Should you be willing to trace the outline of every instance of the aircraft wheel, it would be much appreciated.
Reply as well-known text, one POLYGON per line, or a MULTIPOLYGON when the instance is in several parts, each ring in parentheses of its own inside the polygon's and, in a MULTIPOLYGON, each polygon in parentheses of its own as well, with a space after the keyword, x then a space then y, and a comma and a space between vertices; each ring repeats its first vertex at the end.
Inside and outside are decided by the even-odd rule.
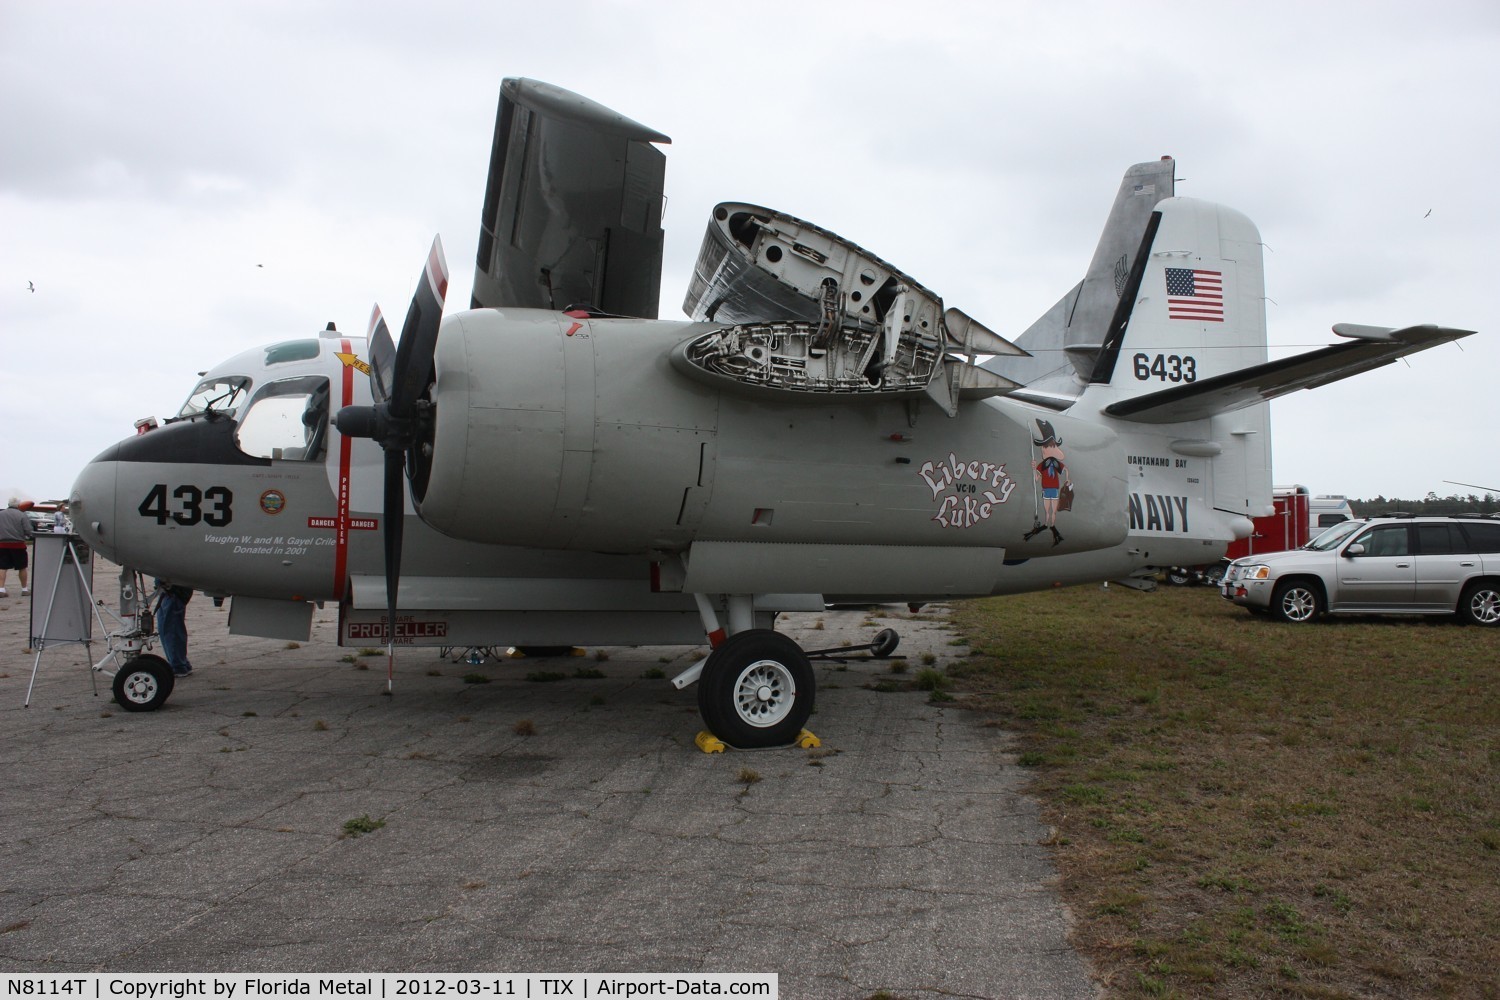
POLYGON ((1274 616, 1283 622, 1296 623, 1311 622, 1322 613, 1322 595, 1315 587, 1305 582, 1293 580, 1280 583, 1274 592, 1271 604, 1271 609, 1274 616))
POLYGON ((873 638, 871 649, 872 656, 878 659, 888 658, 899 645, 900 635, 893 629, 888 628, 880 631, 873 638))
POLYGON ((125 711, 136 712, 153 711, 159 709, 171 694, 175 683, 175 677, 167 661, 159 656, 144 654, 130 659, 115 673, 112 686, 114 699, 125 711))
POLYGON ((732 746, 744 749, 777 746, 791 743, 803 728, 812 711, 815 695, 815 682, 810 662, 801 648, 788 637, 769 629, 753 629, 733 635, 709 655, 698 684, 699 711, 712 734, 732 746))
POLYGON ((1167 583, 1173 586, 1184 587, 1189 585, 1192 581, 1192 577, 1188 570, 1181 567, 1172 566, 1165 572, 1165 579, 1167 583))
POLYGON ((1475 582, 1465 589, 1459 603, 1459 616, 1461 621, 1484 626, 1495 627, 1500 626, 1500 587, 1492 582, 1475 582))

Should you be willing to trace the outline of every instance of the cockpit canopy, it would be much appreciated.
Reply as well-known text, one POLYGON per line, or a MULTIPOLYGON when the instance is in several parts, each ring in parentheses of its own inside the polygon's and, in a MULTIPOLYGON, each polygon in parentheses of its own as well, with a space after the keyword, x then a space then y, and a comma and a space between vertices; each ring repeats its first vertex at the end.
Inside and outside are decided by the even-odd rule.
POLYGON ((321 458, 327 431, 329 404, 329 382, 325 376, 299 376, 266 383, 256 393, 238 423, 236 443, 240 450, 251 456, 284 460, 316 460, 321 458))
POLYGON ((255 458, 311 462, 323 458, 329 419, 330 380, 323 374, 291 374, 318 360, 322 348, 319 339, 302 339, 275 344, 255 352, 259 357, 240 355, 225 366, 255 367, 258 362, 271 377, 258 383, 248 375, 215 373, 202 378, 174 419, 182 420, 227 418, 235 422, 234 444, 242 453, 255 458), (279 366, 287 366, 285 377, 274 377, 279 366))

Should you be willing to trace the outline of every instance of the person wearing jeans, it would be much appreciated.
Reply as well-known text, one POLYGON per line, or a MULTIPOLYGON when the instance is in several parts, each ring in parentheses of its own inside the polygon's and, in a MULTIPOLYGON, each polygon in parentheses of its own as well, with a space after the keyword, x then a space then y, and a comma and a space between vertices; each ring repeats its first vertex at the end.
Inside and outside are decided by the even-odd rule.
POLYGON ((159 579, 155 581, 160 595, 155 613, 157 629, 163 653, 175 675, 180 678, 192 674, 192 667, 187 656, 187 633, 185 625, 185 608, 193 593, 191 588, 171 585, 159 579))

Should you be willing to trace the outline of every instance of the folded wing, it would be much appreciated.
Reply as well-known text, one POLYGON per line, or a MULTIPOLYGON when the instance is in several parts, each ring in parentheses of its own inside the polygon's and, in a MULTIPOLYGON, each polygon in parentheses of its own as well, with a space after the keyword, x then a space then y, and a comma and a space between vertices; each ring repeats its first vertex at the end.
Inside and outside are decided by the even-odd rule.
POLYGON ((671 142, 666 136, 568 90, 530 79, 505 79, 502 85, 482 217, 472 301, 473 308, 524 307, 564 310, 577 305, 612 314, 652 318, 658 315, 663 238, 661 220, 665 156, 654 144, 671 142))

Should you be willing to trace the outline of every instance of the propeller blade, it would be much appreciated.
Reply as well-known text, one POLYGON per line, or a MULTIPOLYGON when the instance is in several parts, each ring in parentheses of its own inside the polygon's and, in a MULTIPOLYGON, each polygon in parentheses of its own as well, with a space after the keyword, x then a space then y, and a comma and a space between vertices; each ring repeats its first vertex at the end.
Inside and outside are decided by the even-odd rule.
POLYGON ((410 418, 414 412, 416 404, 431 382, 436 344, 448 282, 448 270, 440 238, 435 237, 423 273, 406 318, 394 359, 390 401, 392 415, 400 419, 410 418))
POLYGON ((421 405, 433 377, 436 345, 448 283, 448 271, 439 237, 434 239, 398 343, 392 345, 390 333, 378 306, 371 313, 368 345, 373 406, 344 406, 335 419, 341 434, 374 439, 384 451, 383 531, 387 598, 386 630, 388 661, 388 694, 393 686, 395 640, 405 506, 404 478, 410 473, 414 497, 419 503, 426 483, 426 467, 422 461, 421 435, 431 424, 431 407, 421 405))
POLYGON ((393 381, 396 348, 378 304, 371 313, 368 337, 368 346, 372 395, 376 404, 388 402, 393 381))

